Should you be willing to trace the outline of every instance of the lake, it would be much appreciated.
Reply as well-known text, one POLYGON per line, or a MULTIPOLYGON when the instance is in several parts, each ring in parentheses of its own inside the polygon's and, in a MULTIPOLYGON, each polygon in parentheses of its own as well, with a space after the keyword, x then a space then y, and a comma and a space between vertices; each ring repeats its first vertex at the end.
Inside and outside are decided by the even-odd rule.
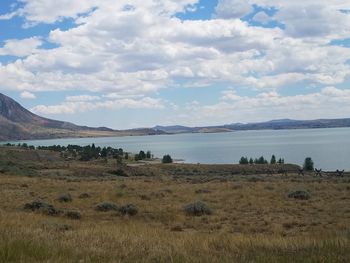
POLYGON ((332 129, 311 129, 289 130, 273 130, 241 131, 226 133, 196 134, 188 134, 145 136, 117 137, 99 138, 83 138, 42 140, 24 141, 30 145, 39 146, 47 146, 56 144, 65 145, 71 144, 84 145, 95 143, 96 146, 110 146, 116 148, 122 148, 126 151, 131 152, 138 152, 141 150, 149 150, 157 157, 161 157, 165 154, 169 154, 176 159, 182 159, 187 163, 220 164, 238 163, 239 159, 243 156, 256 158, 263 156, 269 160, 274 153, 277 159, 281 157, 284 158, 286 163, 293 163, 301 165, 306 157, 312 157, 316 168, 321 168, 325 170, 345 169, 350 171, 350 128, 336 128, 332 129))

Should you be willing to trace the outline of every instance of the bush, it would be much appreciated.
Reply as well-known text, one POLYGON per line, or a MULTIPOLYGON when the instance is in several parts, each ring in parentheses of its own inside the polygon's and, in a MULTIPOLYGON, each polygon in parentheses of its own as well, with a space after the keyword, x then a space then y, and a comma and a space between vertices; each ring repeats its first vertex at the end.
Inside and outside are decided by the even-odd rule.
POLYGON ((57 215, 61 212, 55 208, 54 207, 53 205, 46 203, 41 200, 37 199, 30 203, 26 203, 24 206, 24 209, 27 210, 35 211, 40 212, 44 214, 52 216, 57 215))
POLYGON ((96 211, 105 212, 110 211, 114 211, 112 210, 116 211, 118 210, 118 206, 114 203, 110 202, 104 202, 102 203, 97 205, 95 209, 96 211))
POLYGON ((211 209, 204 203, 200 201, 197 201, 197 202, 189 204, 185 206, 184 207, 184 211, 187 215, 192 216, 199 216, 208 215, 212 214, 211 209))
POLYGON ((58 196, 58 201, 61 202, 71 202, 72 200, 72 196, 68 193, 63 193, 58 196))
POLYGON ((124 215, 134 216, 135 215, 139 212, 138 211, 137 207, 131 204, 127 204, 122 206, 118 209, 121 214, 124 215))
POLYGON ((170 155, 164 155, 162 161, 162 163, 172 163, 173 161, 170 155))
POLYGON ((307 200, 311 198, 311 194, 309 192, 300 190, 296 190, 298 191, 294 191, 288 194, 288 197, 291 198, 302 200, 307 200))
POLYGON ((65 212, 65 216, 71 219, 73 219, 77 220, 81 219, 81 213, 79 211, 73 210, 69 210, 65 212))
POLYGON ((314 169, 314 163, 311 157, 307 157, 304 162, 303 169, 303 170, 308 171, 313 171, 314 169))

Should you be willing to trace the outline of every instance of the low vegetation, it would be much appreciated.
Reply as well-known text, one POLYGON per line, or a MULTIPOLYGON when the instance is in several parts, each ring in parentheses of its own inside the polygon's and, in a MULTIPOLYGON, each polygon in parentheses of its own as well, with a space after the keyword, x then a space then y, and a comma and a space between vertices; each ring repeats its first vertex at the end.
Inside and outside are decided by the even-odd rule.
POLYGON ((87 161, 66 158, 56 151, 0 146, 0 262, 184 262, 328 262, 349 262, 350 214, 350 174, 346 171, 343 177, 333 175, 318 177, 313 173, 298 174, 299 166, 288 164, 234 165, 156 164, 132 166, 126 162, 122 168, 128 177, 114 175, 109 172, 115 170, 118 160, 114 158, 100 158, 87 161), (71 201, 61 202, 59 197, 63 194, 70 194, 71 201))

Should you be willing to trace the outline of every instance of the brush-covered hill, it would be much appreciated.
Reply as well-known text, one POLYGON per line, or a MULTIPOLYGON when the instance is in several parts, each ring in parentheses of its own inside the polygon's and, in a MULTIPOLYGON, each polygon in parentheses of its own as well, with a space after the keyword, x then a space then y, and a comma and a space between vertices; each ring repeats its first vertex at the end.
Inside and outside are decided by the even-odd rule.
POLYGON ((17 102, 11 98, 0 93, 0 141, 13 140, 36 139, 64 138, 71 137, 105 137, 116 136, 139 135, 150 135, 163 133, 160 131, 156 131, 152 129, 147 129, 117 130, 113 130, 105 127, 95 128, 83 126, 79 126, 68 122, 54 120, 41 117, 31 112, 23 107, 17 102))

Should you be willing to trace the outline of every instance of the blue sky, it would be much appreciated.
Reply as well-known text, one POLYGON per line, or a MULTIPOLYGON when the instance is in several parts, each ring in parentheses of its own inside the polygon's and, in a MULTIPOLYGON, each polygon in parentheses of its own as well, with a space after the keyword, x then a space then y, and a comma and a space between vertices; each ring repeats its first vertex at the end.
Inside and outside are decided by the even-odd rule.
POLYGON ((1 0, 0 5, 0 92, 12 97, 32 111, 43 116, 91 126, 106 126, 119 129, 179 124, 192 126, 261 121, 283 118, 305 119, 350 117, 350 3, 342 0, 324 1, 238 0, 165 0, 161 1, 149 0, 107 1, 89 0, 19 0, 1 0))

